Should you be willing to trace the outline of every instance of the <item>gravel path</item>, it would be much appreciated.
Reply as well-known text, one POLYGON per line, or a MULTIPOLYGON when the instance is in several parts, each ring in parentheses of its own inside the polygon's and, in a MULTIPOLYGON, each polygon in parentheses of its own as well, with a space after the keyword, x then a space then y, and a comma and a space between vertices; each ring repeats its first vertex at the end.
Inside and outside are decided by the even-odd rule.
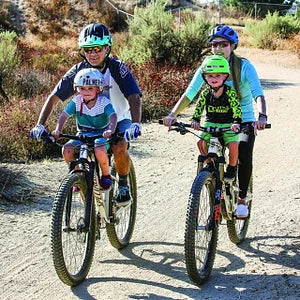
MULTIPOLYGON (((186 274, 183 249, 183 239, 186 207, 189 192, 195 172, 197 154, 194 137, 190 135, 181 136, 154 123, 143 125, 143 135, 132 145, 131 150, 136 169, 138 181, 138 209, 136 226, 130 246, 120 252, 112 248, 105 237, 97 245, 93 264, 87 280, 78 287, 70 288, 60 282, 52 266, 49 231, 52 199, 61 179, 66 171, 65 164, 60 160, 29 164, 23 166, 10 164, 6 167, 17 170, 23 169, 23 187, 31 189, 34 202, 29 205, 0 205, 0 279, 1 299, 67 299, 235 299, 300 299, 299 210, 300 188, 300 146, 298 137, 300 105, 297 101, 300 90, 300 69, 290 64, 284 53, 241 49, 242 54, 252 58, 264 85, 268 106, 269 121, 273 129, 259 133, 255 146, 254 187, 253 212, 248 237, 239 248, 228 240, 226 226, 221 226, 217 255, 212 274, 208 283, 199 288, 192 284, 186 274)), ((181 117, 183 121, 187 121, 191 110, 181 117)))

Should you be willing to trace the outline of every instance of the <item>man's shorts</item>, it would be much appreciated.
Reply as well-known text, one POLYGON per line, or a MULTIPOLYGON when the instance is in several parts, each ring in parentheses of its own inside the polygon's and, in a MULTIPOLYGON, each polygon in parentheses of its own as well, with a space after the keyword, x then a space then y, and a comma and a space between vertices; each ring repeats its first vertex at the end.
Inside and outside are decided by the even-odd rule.
MULTIPOLYGON (((237 142, 239 141, 238 134, 234 133, 231 129, 230 131, 223 132, 222 134, 225 146, 232 142, 237 142)), ((207 128, 210 127, 224 128, 231 127, 232 123, 227 123, 223 124, 219 123, 206 122, 203 127, 207 128)), ((203 131, 200 137, 207 142, 207 145, 209 145, 210 139, 212 135, 208 133, 204 132, 203 131)))
POLYGON ((122 120, 117 123, 117 127, 116 131, 119 133, 124 133, 126 129, 127 129, 131 126, 132 122, 130 119, 124 119, 122 120))

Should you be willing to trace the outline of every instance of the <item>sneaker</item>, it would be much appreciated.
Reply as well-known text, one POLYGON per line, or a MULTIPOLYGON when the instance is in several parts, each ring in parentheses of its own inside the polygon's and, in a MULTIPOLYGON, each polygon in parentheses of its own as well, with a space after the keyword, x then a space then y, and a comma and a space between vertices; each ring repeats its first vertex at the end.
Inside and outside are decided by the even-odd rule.
POLYGON ((230 181, 235 179, 236 173, 236 166, 230 166, 230 164, 227 168, 226 172, 224 174, 224 180, 230 181))
POLYGON ((101 176, 100 183, 100 189, 103 191, 107 191, 111 188, 112 182, 111 176, 109 175, 105 175, 107 176, 101 176))
POLYGON ((131 197, 129 191, 129 187, 127 186, 119 186, 119 193, 116 200, 117 206, 125 206, 129 204, 131 200, 131 197))
POLYGON ((244 204, 239 204, 237 205, 236 214, 237 218, 247 218, 249 214, 248 206, 244 204))

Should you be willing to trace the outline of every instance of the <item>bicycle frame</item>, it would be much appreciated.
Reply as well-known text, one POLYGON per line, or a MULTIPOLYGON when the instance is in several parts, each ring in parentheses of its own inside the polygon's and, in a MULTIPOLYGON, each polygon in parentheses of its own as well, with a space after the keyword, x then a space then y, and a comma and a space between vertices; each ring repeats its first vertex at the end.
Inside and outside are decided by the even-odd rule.
POLYGON ((210 144, 207 155, 200 154, 198 158, 198 166, 197 173, 201 172, 203 163, 207 160, 209 160, 208 165, 204 168, 210 170, 216 180, 215 194, 213 210, 213 219, 211 220, 212 224, 210 225, 211 229, 218 225, 221 219, 220 215, 221 213, 221 198, 223 194, 223 179, 225 159, 224 153, 225 151, 225 145, 224 147, 216 136, 212 136, 210 140, 210 144))
MULTIPOLYGON (((85 204, 84 221, 80 226, 79 230, 83 232, 87 232, 89 230, 91 214, 93 195, 98 205, 98 206, 101 217, 105 220, 106 223, 110 223, 114 222, 114 219, 112 211, 112 206, 110 202, 109 191, 101 192, 100 190, 96 192, 94 188, 95 185, 94 178, 97 177, 99 183, 100 178, 99 173, 99 168, 97 160, 94 154, 93 147, 89 147, 87 143, 82 143, 80 147, 79 158, 75 160, 70 162, 69 169, 69 173, 84 173, 85 178, 87 183, 87 192, 85 204), (84 166, 88 165, 88 169, 84 166), (80 168, 76 168, 77 165, 80 168)), ((72 194, 70 194, 67 200, 67 204, 66 204, 68 208, 65 223, 66 221, 66 228, 69 228, 71 230, 69 225, 70 213, 70 208, 72 199, 72 194)), ((108 153, 109 161, 109 165, 111 166, 112 153, 110 152, 108 153)), ((61 135, 62 137, 73 138, 75 136, 67 135, 61 135)), ((113 181, 117 181, 117 177, 111 176, 113 181)))
MULTIPOLYGON (((198 161, 197 174, 192 185, 188 201, 185 228, 184 243, 186 267, 188 275, 192 282, 199 286, 208 280, 212 270, 217 250, 219 225, 222 219, 227 220, 227 229, 229 238, 233 243, 238 244, 242 242, 246 235, 249 222, 249 217, 242 219, 238 219, 235 215, 235 204, 238 198, 238 192, 237 181, 230 179, 224 179, 224 167, 227 161, 226 156, 225 146, 221 141, 221 137, 220 133, 230 130, 230 128, 210 128, 200 127, 200 130, 211 134, 209 149, 207 155, 198 155, 198 161)), ((191 125, 177 122, 168 130, 174 130, 182 134, 191 133, 199 138, 201 137, 188 129, 191 125)), ((243 126, 239 132, 249 134, 249 127, 243 126)), ((252 208, 250 202, 249 210, 252 208)), ((158 123, 163 124, 162 120, 158 123)), ((266 128, 270 128, 269 124, 266 128)))

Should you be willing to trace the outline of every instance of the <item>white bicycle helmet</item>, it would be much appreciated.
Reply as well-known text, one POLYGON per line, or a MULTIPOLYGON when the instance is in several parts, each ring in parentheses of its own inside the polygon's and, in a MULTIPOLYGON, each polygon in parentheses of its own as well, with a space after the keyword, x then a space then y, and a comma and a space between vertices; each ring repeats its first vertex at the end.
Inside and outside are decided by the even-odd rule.
POLYGON ((99 70, 92 68, 87 68, 79 71, 76 75, 74 79, 74 90, 78 87, 87 86, 96 86, 100 88, 100 91, 103 91, 105 85, 104 80, 104 78, 102 74, 99 70))

